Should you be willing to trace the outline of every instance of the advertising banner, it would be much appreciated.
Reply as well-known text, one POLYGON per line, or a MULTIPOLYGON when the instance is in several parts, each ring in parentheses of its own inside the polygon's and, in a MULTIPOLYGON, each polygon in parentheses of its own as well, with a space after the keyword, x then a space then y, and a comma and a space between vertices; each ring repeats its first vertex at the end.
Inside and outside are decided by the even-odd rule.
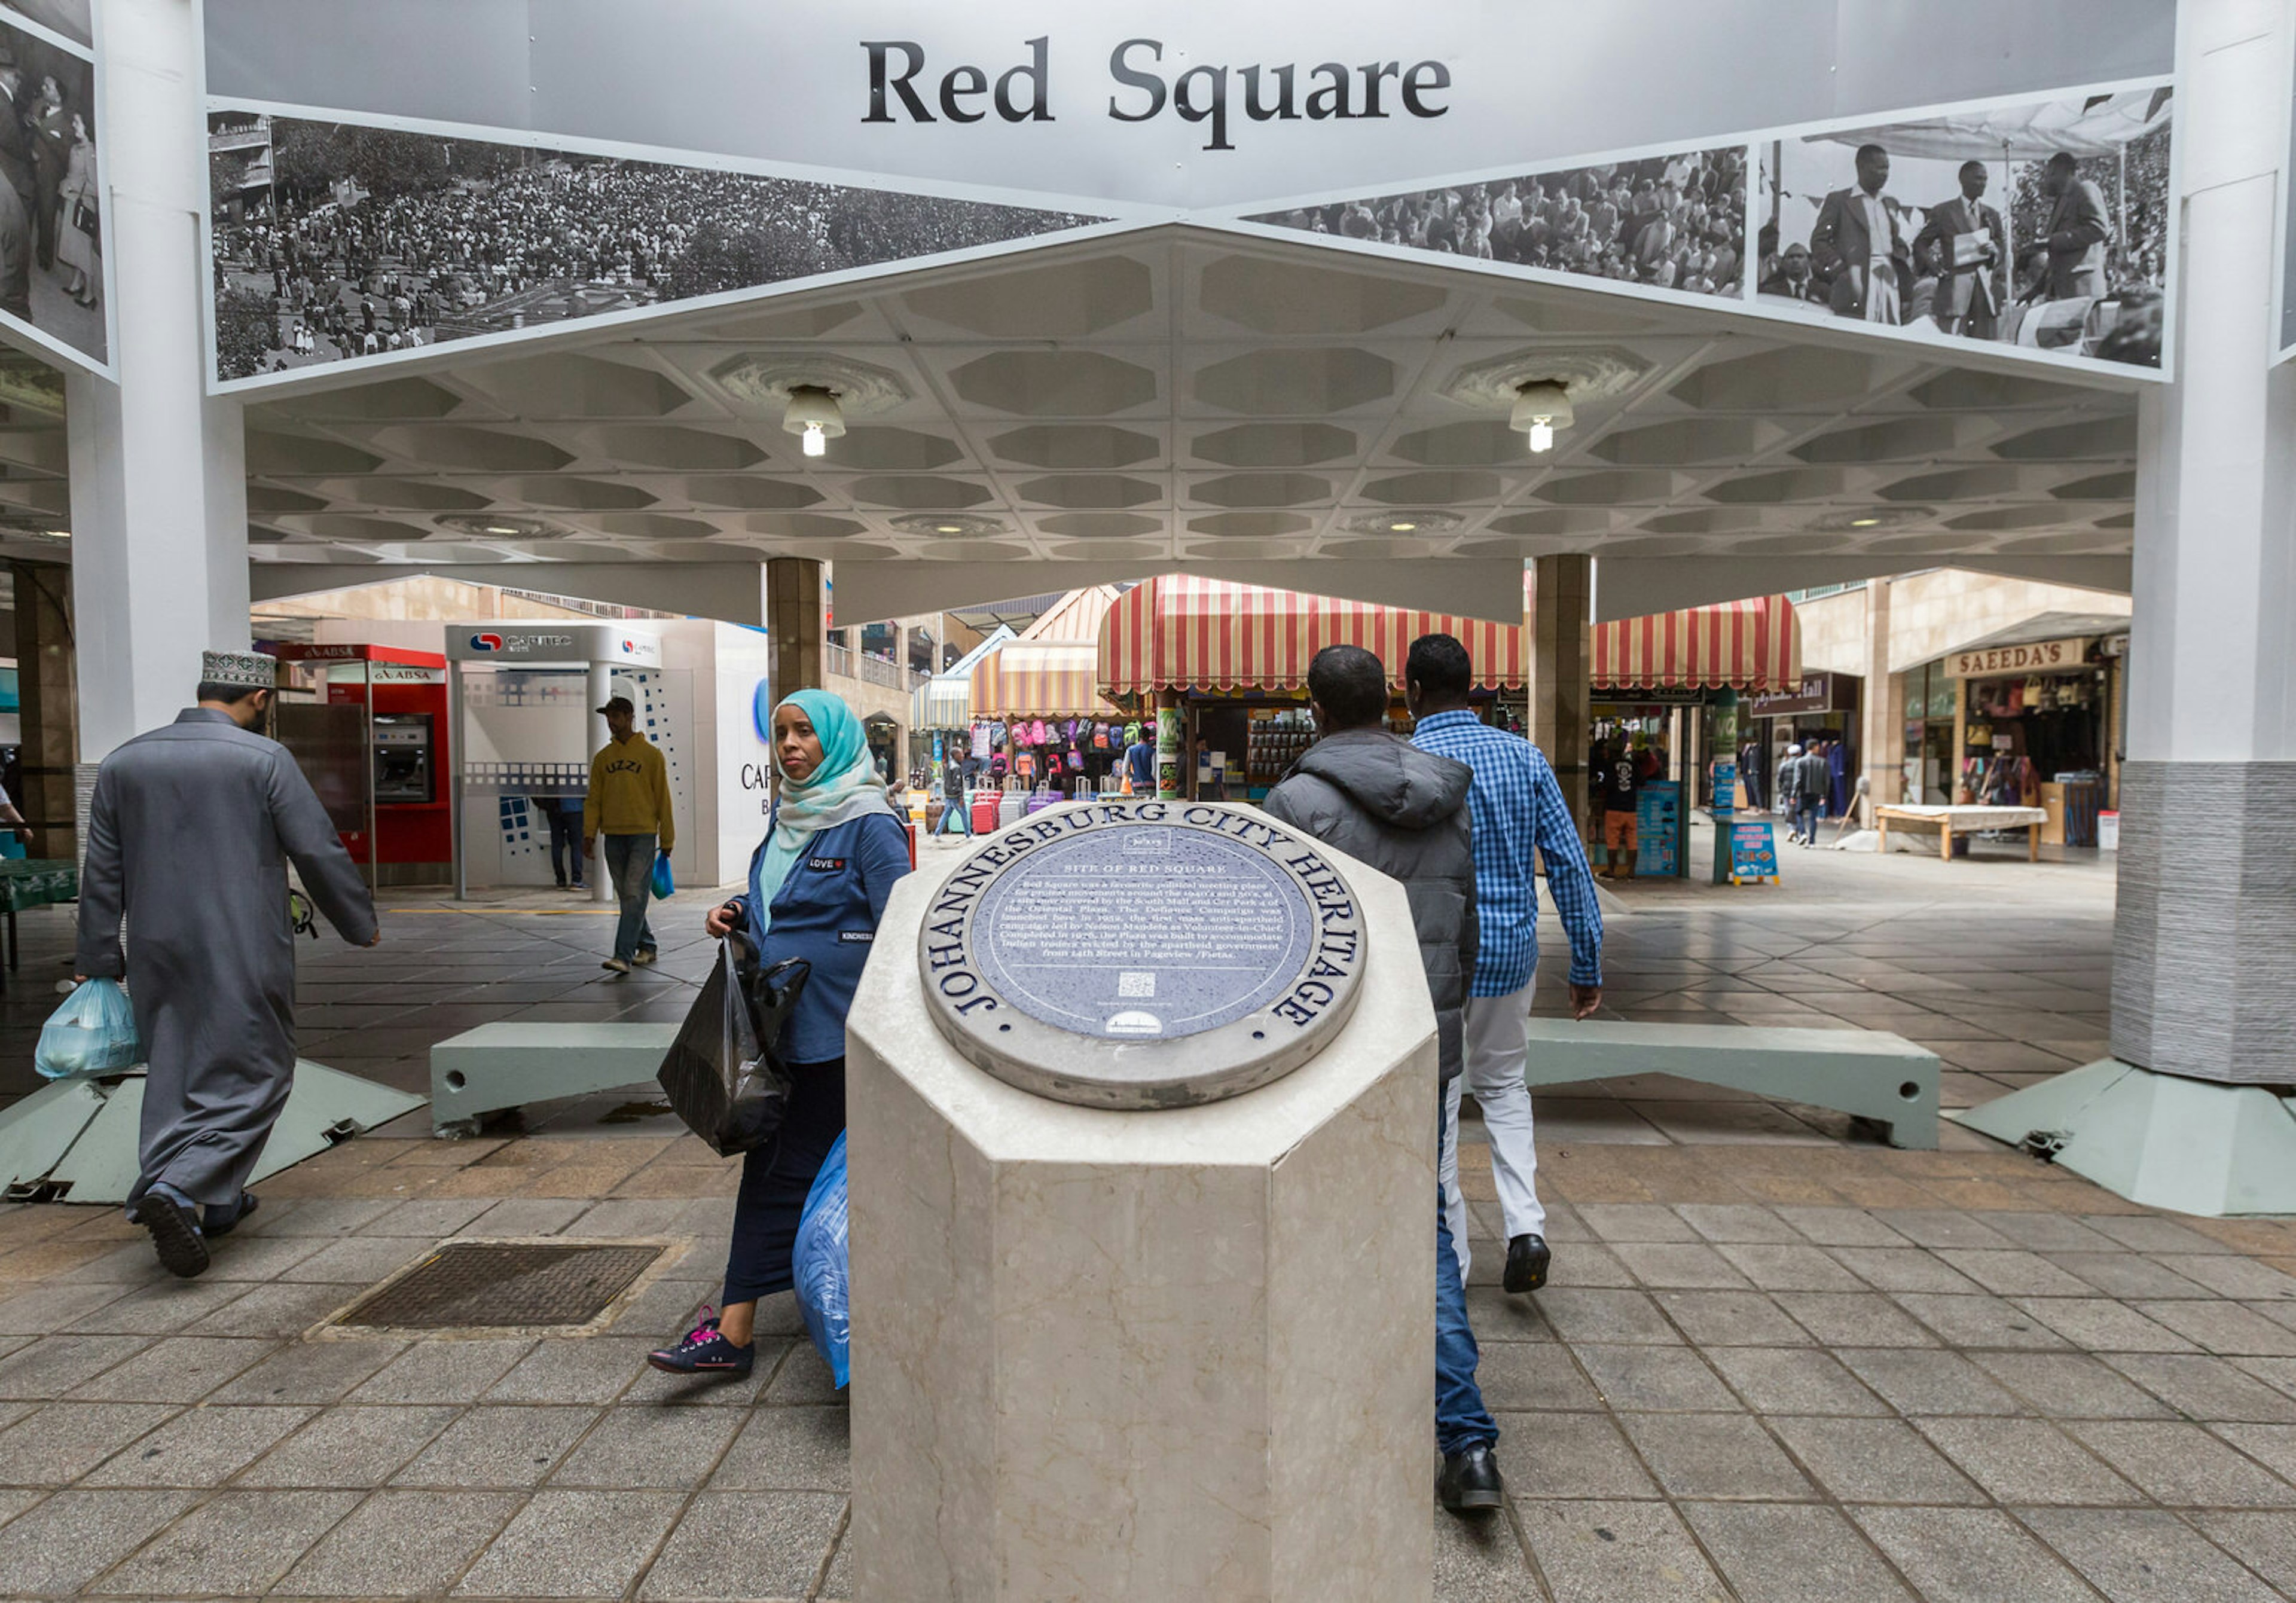
POLYGON ((98 155, 98 101, 90 0, 11 0, 0 5, 0 325, 78 368, 110 373, 109 306, 102 241, 106 201, 98 155))
POLYGON ((1779 873, 1773 825, 1765 822, 1735 822, 1728 827, 1731 855, 1730 878, 1732 883, 1779 883, 1779 873))
POLYGON ((1899 339, 1980 341, 2011 359, 2154 371, 2161 367, 2175 0, 1631 0, 1257 7, 1177 0, 1132 17, 1032 0, 955 9, 910 0, 815 8, 730 0, 654 0, 640 25, 607 0, 474 0, 379 7, 357 0, 206 0, 208 94, 216 127, 217 382, 264 383, 316 363, 386 361, 443 339, 512 339, 580 316, 630 317, 1043 242, 1074 231, 1178 224, 1534 279, 1899 339))

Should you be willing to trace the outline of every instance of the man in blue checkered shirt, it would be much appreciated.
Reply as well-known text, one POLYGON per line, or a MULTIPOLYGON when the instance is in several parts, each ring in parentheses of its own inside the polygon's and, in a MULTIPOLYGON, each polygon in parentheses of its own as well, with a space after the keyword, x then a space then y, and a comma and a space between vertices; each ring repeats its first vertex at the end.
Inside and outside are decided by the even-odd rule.
POLYGON ((1422 636, 1410 648, 1406 674, 1406 701, 1416 721, 1414 745, 1468 765, 1474 771, 1469 796, 1481 943, 1464 1023, 1464 1072, 1448 1084, 1443 1184, 1448 1223, 1464 1283, 1469 1269, 1465 1206, 1457 1178, 1457 1127, 1462 1086, 1472 1092, 1481 1110, 1509 1245, 1503 1285, 1508 1293, 1535 1291, 1546 1279, 1551 1254, 1543 1235, 1545 1211, 1538 1198, 1531 1100, 1525 1081, 1528 1023, 1538 953, 1534 846, 1546 863, 1549 888, 1570 944, 1570 989, 1574 1018, 1586 1018, 1600 1005, 1603 926, 1592 875, 1574 822, 1548 763, 1529 741, 1488 726, 1468 707, 1472 669, 1467 651, 1455 637, 1440 634, 1422 636))

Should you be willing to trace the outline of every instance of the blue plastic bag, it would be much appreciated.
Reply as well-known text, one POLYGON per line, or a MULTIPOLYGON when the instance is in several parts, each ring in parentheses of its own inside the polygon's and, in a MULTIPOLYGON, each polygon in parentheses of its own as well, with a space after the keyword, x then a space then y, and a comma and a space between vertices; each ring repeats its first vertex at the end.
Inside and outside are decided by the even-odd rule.
POLYGON ((793 1247, 794 1290, 805 1326, 816 1346, 832 1370, 836 1387, 844 1389, 849 1376, 849 1329, 848 1195, 845 1136, 841 1133, 816 1177, 802 1211, 793 1247))
POLYGON ((652 896, 657 899, 666 899, 674 895, 676 888, 669 854, 666 851, 658 853, 652 870, 651 889, 652 896))
POLYGON ((75 988, 45 1024, 36 1049, 35 1066, 40 1075, 53 1079, 78 1075, 124 1071, 142 1061, 142 1050, 129 1000, 121 986, 111 978, 93 978, 75 988))

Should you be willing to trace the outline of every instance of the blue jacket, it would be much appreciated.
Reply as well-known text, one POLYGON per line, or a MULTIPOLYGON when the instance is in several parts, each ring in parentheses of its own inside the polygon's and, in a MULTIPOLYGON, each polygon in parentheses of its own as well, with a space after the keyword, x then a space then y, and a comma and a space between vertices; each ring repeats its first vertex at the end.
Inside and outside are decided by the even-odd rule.
POLYGON ((734 898, 749 937, 767 966, 791 957, 808 960, 811 973, 779 1043, 785 1062, 822 1064, 845 1057, 845 1023, 861 974, 873 948, 873 936, 896 879, 911 871, 906 831, 890 814, 874 813, 819 832, 771 899, 771 928, 761 933, 756 915, 764 841, 752 855, 747 896, 734 898))

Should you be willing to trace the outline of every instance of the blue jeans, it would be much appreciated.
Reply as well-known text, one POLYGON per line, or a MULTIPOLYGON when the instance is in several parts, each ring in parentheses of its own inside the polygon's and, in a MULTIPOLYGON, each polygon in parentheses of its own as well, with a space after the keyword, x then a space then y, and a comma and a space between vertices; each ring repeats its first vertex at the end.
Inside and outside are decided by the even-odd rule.
POLYGON ((966 836, 971 835, 970 809, 964 798, 964 792, 960 790, 954 800, 945 801, 943 815, 937 833, 943 834, 952 833, 966 836))
POLYGON ((640 951, 654 951, 657 943, 645 917, 651 896, 652 862, 656 854, 656 836, 652 834, 603 836, 603 851, 609 879, 617 895, 620 911, 617 927, 613 955, 627 961, 634 959, 640 951))
POLYGON ((584 884, 584 860, 580 845, 580 812, 569 813, 554 797, 529 805, 540 812, 549 831, 550 856, 555 881, 562 887, 569 883, 567 863, 570 858, 572 872, 571 884, 578 887, 584 884))
MULTIPOLYGON (((1437 1341, 1436 1345, 1436 1427, 1438 1449, 1447 1456, 1480 1444, 1495 1444, 1499 1434, 1496 1424, 1486 1408, 1476 1380, 1480 1353, 1468 1319, 1464 1287, 1446 1214, 1443 1188, 1439 1179, 1436 1192, 1437 1341)), ((1438 1174, 1442 1171, 1447 1129, 1443 1098, 1438 1097, 1438 1174)))
POLYGON ((1795 830, 1807 840, 1814 837, 1819 806, 1818 799, 1815 797, 1805 796, 1796 799, 1792 812, 1795 830))

